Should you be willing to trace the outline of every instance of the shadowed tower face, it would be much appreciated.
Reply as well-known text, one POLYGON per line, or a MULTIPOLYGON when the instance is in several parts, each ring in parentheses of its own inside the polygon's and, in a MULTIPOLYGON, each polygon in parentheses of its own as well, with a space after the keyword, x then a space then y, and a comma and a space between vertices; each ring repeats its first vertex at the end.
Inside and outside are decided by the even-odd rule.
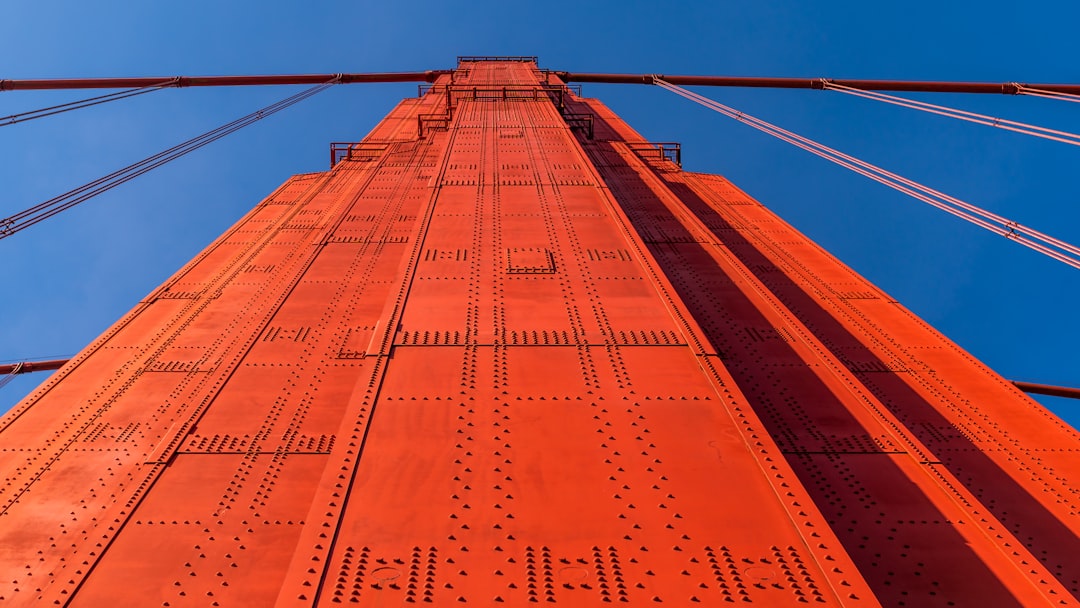
POLYGON ((718 605, 732 601, 771 605, 1019 605, 1076 598, 1080 568, 1075 493, 1066 486, 1077 434, 719 176, 681 172, 672 146, 650 145, 598 101, 582 98, 529 58, 463 58, 456 71, 393 110, 363 142, 338 149, 330 172, 292 177, 1 421, 0 596, 11 606, 268 606, 435 604, 718 605))

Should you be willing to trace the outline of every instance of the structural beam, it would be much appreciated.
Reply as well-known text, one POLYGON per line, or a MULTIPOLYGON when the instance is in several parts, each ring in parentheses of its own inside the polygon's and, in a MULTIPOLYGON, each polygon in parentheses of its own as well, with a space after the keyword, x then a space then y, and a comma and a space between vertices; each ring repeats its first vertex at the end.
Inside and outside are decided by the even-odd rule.
POLYGON ((11 374, 20 374, 41 371, 49 371, 58 369, 67 363, 68 359, 60 359, 56 360, 36 361, 30 361, 11 364, 4 364, 0 365, 0 376, 11 374))
MULTIPOLYGON (((926 81, 809 78, 794 78, 635 74, 577 73, 562 71, 551 72, 566 82, 629 84, 653 84, 655 77, 677 85, 761 88, 810 89, 822 90, 827 83, 863 90, 994 94, 1018 94, 1025 88, 1059 93, 1080 94, 1080 84, 1040 84, 1009 82, 1000 83, 978 82, 926 81)), ((37 79, 0 79, 0 91, 19 90, 92 89, 131 88, 159 86, 182 87, 318 84, 338 78, 340 83, 434 82, 438 76, 450 73, 450 70, 430 70, 419 72, 364 73, 220 76, 197 76, 114 78, 37 79)))
POLYGON ((1080 388, 1075 388, 1016 381, 1011 381, 1015 386, 1026 393, 1060 397, 1076 399, 1080 399, 1080 388))
POLYGON ((443 70, 420 72, 313 74, 225 76, 196 76, 117 78, 47 79, 0 79, 0 91, 19 90, 92 89, 136 88, 160 86, 179 87, 278 85, 311 85, 324 83, 336 79, 342 84, 359 83, 426 82, 434 82, 439 75, 449 72, 443 70))
POLYGON ((642 74, 618 74, 554 72, 567 82, 579 82, 625 84, 653 84, 654 79, 661 79, 673 84, 691 86, 803 89, 824 89, 827 83, 863 90, 875 90, 921 92, 1019 94, 1023 88, 1072 94, 1080 94, 1080 84, 1037 84, 1010 82, 1001 83, 934 81, 874 80, 812 78, 779 78, 642 74))

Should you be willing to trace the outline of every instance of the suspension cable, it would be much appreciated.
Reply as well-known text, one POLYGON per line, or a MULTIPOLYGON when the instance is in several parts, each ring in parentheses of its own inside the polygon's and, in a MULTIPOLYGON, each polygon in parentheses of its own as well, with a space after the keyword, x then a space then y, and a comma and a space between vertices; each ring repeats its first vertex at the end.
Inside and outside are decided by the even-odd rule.
POLYGON ((827 90, 832 90, 855 96, 948 117, 1060 142, 1080 146, 1080 135, 1010 120, 993 117, 977 113, 871 91, 865 91, 823 80, 823 87, 827 90))
POLYGON ((72 190, 57 196, 6 218, 0 219, 0 240, 5 238, 143 174, 202 147, 253 123, 302 101, 328 88, 339 81, 335 79, 309 88, 175 146, 72 190))
POLYGON ((948 195, 774 125, 657 78, 654 83, 674 93, 810 152, 949 213, 1076 268, 1080 268, 1080 248, 948 195))
POLYGON ((173 85, 178 81, 174 78, 157 84, 125 90, 49 107, 0 117, 0 127, 54 115, 78 109, 84 108, 160 90, 173 85))
POLYGON ((1018 83, 1014 85, 1018 94, 1020 94, 1050 99, 1054 99, 1076 103, 1080 103, 1080 95, 1065 92, 1049 90, 1035 87, 1029 87, 1018 83))
POLYGON ((23 365, 20 363, 14 366, 11 371, 1 378, 0 379, 0 390, 15 379, 14 378, 22 372, 23 365))

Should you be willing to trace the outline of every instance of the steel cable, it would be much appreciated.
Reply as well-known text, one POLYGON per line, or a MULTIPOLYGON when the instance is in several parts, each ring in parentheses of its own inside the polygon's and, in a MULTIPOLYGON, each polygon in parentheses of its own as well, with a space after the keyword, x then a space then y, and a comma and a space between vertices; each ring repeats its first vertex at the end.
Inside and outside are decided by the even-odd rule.
POLYGON ((2 389, 8 384, 14 380, 17 375, 22 371, 22 362, 13 368, 12 371, 0 379, 0 389, 2 389))
POLYGON ((1015 86, 1018 94, 1077 103, 1080 103, 1080 95, 1029 87, 1018 83, 1013 86, 1015 86))
POLYGON ((336 79, 309 88, 175 146, 72 190, 64 193, 6 218, 0 219, 0 239, 6 238, 18 232, 158 167, 222 138, 242 128, 302 101, 337 83, 336 79))
POLYGON ((1080 268, 1080 248, 958 199, 821 144, 657 78, 653 82, 663 88, 715 111, 745 123, 757 129, 906 194, 944 211, 1076 268, 1080 268))
POLYGON ((1066 263, 1076 266, 1069 258, 1025 237, 1031 236, 1080 257, 1080 249, 1067 243, 935 190, 866 162, 823 145, 683 89, 679 95, 696 97, 695 101, 751 125, 792 144, 809 151, 941 209, 1001 235, 1014 240, 1066 263), (951 208, 950 204, 971 213, 951 208))
POLYGON ((0 127, 7 126, 74 110, 93 106, 109 102, 136 96, 166 88, 176 83, 178 79, 172 79, 158 84, 121 91, 31 111, 0 117, 0 127))
POLYGON ((840 92, 855 96, 927 112, 939 115, 1046 139, 1080 146, 1080 134, 1072 133, 990 116, 977 113, 909 99, 872 91, 867 91, 833 83, 827 80, 822 80, 824 89, 840 92))

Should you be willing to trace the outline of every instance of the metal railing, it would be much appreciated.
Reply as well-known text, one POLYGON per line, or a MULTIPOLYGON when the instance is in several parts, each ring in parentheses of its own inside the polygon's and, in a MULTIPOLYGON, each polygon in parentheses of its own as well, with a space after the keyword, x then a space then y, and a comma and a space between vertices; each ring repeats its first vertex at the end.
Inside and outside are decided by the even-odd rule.
POLYGON ((626 142, 626 146, 640 157, 647 160, 662 160, 670 161, 681 168, 681 144, 677 142, 626 142))
POLYGON ((472 62, 490 61, 505 62, 531 62, 535 63, 539 60, 537 56, 457 56, 457 63, 472 62))

